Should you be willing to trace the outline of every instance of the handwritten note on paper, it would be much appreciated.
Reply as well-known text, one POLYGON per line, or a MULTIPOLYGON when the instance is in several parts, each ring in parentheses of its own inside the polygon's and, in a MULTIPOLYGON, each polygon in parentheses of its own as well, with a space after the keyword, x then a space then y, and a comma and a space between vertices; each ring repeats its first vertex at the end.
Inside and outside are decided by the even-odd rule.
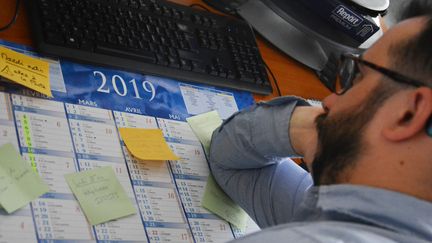
POLYGON ((115 219, 137 213, 136 210, 131 201, 127 196, 124 190, 118 180, 112 168, 112 167, 107 166, 91 170, 75 173, 65 175, 66 180, 72 191, 78 200, 87 218, 91 225, 95 225, 115 219))
MULTIPOLYGON (((215 181, 212 175, 209 175, 202 202, 202 206, 222 218, 238 227, 239 229, 244 230, 247 224, 249 217, 246 212, 231 199, 219 186, 215 181)), ((187 121, 205 149, 206 154, 208 154, 210 146, 211 138, 213 131, 221 125, 222 121, 219 115, 216 111, 212 111, 188 118, 187 121)))
POLYGON ((240 230, 244 230, 248 222, 249 218, 248 214, 239 206, 228 197, 219 186, 214 179, 212 175, 209 175, 207 183, 202 201, 202 206, 220 217, 231 223, 240 229, 240 230))
POLYGON ((34 199, 45 193, 49 190, 48 186, 44 183, 37 173, 33 171, 29 164, 23 160, 12 144, 8 143, 0 147, 0 204, 9 214, 24 206, 34 199))
POLYGON ((8 79, 25 86, 48 96, 52 97, 49 79, 49 63, 14 51, 0 46, 0 75, 8 79))
POLYGON ((213 111, 205 113, 196 116, 190 117, 186 119, 195 134, 198 138, 202 144, 205 150, 206 154, 208 154, 210 146, 211 138, 213 131, 222 124, 222 120, 217 112, 218 111, 213 111))
POLYGON ((180 160, 171 150, 166 142, 160 129, 150 129, 128 128, 119 128, 120 134, 125 143, 126 146, 133 156, 139 159, 144 160, 180 160))

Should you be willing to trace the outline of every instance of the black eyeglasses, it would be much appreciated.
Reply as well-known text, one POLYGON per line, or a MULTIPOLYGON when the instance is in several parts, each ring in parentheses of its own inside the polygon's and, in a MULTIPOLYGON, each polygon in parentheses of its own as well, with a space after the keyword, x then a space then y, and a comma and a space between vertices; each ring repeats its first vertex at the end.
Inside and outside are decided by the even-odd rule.
POLYGON ((338 95, 342 95, 353 86, 353 83, 359 74, 360 73, 359 64, 361 64, 373 69, 388 77, 397 82, 405 84, 412 85, 418 87, 427 85, 417 80, 413 79, 394 71, 390 70, 367 61, 360 58, 351 54, 345 54, 341 56, 338 69, 338 76, 336 82, 338 82, 335 87, 334 93, 338 95))

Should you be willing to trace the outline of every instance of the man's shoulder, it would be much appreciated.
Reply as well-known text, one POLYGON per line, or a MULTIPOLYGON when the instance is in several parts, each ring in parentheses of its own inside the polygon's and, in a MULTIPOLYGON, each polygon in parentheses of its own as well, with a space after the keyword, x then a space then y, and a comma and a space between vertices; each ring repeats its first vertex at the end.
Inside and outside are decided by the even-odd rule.
POLYGON ((418 243, 427 241, 408 235, 403 235, 393 231, 373 226, 348 222, 332 221, 317 221, 315 222, 290 223, 270 228, 264 230, 244 237, 234 242, 238 243, 245 242, 250 243, 273 242, 287 242, 306 243, 311 242, 315 243, 322 242, 348 242, 355 243, 378 242, 386 243, 407 242, 418 243))

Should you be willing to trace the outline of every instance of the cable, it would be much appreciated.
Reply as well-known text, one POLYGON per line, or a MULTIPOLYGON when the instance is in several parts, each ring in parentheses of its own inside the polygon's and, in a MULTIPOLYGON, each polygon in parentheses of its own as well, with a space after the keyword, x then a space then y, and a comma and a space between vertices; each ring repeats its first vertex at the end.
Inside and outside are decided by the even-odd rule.
POLYGON ((7 30, 9 28, 16 22, 18 15, 19 10, 20 0, 16 0, 16 6, 14 15, 12 19, 11 19, 9 23, 2 27, 0 27, 0 32, 3 31, 7 30))
POLYGON ((210 10, 206 7, 200 4, 194 3, 196 4, 192 4, 188 6, 191 7, 198 7, 207 11, 210 12, 210 10))
MULTIPOLYGON (((270 68, 269 67, 263 59, 263 62, 266 68, 272 77, 273 80, 277 89, 278 95, 281 96, 282 96, 282 94, 279 87, 277 80, 274 75, 270 68)), ((251 24, 242 18, 249 26, 252 31, 252 33, 255 41, 256 40, 257 40, 255 33, 255 29, 253 28, 251 24)))
POLYGON ((282 94, 279 87, 278 83, 273 73, 269 67, 266 63, 266 62, 263 61, 266 68, 269 72, 274 82, 278 92, 279 97, 280 96, 282 96, 282 94))

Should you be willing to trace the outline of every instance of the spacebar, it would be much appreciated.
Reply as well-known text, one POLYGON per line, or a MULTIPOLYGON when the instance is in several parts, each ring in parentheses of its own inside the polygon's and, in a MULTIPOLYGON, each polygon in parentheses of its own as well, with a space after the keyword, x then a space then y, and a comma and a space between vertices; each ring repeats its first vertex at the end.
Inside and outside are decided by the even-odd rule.
POLYGON ((145 51, 146 50, 131 49, 113 45, 101 44, 97 44, 95 50, 95 52, 108 55, 127 58, 141 61, 149 63, 155 63, 156 59, 155 55, 151 52, 145 51))

